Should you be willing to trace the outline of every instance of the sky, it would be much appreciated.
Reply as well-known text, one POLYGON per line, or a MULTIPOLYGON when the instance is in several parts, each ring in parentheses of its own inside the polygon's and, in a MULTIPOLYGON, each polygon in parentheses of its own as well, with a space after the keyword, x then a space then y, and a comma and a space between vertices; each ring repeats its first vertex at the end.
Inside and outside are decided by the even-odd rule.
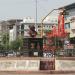
MULTIPOLYGON (((21 18, 30 17, 35 19, 36 15, 36 6, 35 8, 36 4, 36 0, 0 0, 0 20, 5 20, 17 18, 21 18)), ((37 0, 37 20, 38 22, 41 21, 42 17, 44 17, 46 15, 53 9, 61 7, 75 2, 75 0, 37 0)))

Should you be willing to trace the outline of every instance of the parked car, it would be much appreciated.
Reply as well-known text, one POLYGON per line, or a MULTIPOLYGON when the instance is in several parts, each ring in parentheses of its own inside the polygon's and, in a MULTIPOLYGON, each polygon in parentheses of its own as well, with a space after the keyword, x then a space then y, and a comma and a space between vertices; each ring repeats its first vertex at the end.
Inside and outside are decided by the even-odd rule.
POLYGON ((27 56, 28 58, 29 54, 29 51, 27 50, 25 50, 21 52, 20 53, 21 56, 25 56, 26 57, 27 56))
POLYGON ((15 53, 12 49, 11 51, 8 51, 8 56, 7 54, 8 57, 15 56, 16 56, 16 51, 15 53))
POLYGON ((0 52, 0 57, 3 57, 4 55, 4 54, 0 52))
POLYGON ((21 54, 18 50, 16 53, 17 58, 18 57, 22 55, 21 54))
POLYGON ((2 50, 0 52, 0 57, 2 57, 6 56, 6 52, 2 50))

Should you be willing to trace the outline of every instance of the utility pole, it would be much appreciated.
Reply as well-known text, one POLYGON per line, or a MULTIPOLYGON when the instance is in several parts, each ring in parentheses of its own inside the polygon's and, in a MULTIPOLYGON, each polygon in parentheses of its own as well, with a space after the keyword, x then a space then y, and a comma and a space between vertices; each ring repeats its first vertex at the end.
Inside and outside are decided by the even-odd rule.
POLYGON ((37 0, 35 0, 36 6, 36 17, 35 26, 36 32, 37 30, 37 0))

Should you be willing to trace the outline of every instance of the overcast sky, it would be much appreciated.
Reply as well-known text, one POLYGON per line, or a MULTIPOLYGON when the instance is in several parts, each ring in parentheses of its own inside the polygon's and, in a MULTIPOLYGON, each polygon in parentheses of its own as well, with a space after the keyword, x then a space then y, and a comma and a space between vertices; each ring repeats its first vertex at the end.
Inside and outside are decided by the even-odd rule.
MULTIPOLYGON (((30 16, 31 17, 35 19, 35 4, 36 6, 35 2, 36 0, 0 0, 0 20, 5 20, 15 18, 22 18, 30 16)), ((38 18, 37 16, 38 20, 39 21, 40 21, 42 17, 46 15, 47 14, 49 14, 47 13, 53 9, 58 8, 62 6, 70 4, 75 2, 75 0, 37 0, 38 2, 37 3, 38 7, 37 5, 38 11, 37 10, 38 18)))

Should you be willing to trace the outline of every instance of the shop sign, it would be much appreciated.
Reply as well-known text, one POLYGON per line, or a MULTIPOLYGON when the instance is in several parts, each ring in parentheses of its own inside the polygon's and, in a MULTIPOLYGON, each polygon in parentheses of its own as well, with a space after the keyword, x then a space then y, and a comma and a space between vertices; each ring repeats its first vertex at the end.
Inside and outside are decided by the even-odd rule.
POLYGON ((44 61, 40 61, 40 70, 55 70, 55 61, 53 60, 42 60, 44 61))
POLYGON ((66 44, 68 45, 64 45, 64 49, 74 49, 74 46, 70 44, 66 44))
POLYGON ((53 57, 53 54, 49 52, 44 52, 43 55, 43 57, 49 57, 47 58, 51 57, 49 58, 53 57))

